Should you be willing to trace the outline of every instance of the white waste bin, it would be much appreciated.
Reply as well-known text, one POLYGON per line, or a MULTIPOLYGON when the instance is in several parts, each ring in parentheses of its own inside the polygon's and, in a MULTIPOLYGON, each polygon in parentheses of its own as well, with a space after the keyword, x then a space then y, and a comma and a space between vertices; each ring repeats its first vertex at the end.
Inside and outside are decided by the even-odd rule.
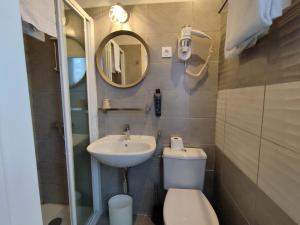
POLYGON ((125 195, 121 194, 122 195, 117 195, 109 199, 108 203, 109 209, 109 217, 110 225, 132 225, 132 204, 133 200, 132 199, 129 195, 125 195))

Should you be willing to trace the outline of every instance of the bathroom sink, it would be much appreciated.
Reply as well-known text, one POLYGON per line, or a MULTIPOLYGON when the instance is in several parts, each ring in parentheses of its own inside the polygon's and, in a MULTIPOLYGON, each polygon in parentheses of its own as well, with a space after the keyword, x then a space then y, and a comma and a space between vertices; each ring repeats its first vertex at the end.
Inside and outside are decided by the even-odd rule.
POLYGON ((150 136, 130 135, 130 139, 127 141, 124 135, 108 135, 94 142, 87 147, 88 152, 93 156, 99 161, 104 164, 115 167, 123 168, 135 166, 148 160, 153 154, 156 148, 156 142, 154 137, 150 136))

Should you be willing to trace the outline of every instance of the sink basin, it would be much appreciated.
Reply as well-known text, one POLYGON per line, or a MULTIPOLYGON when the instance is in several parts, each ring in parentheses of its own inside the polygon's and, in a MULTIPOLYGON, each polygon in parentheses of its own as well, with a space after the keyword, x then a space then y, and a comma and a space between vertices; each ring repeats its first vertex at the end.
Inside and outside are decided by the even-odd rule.
POLYGON ((108 135, 94 142, 87 147, 88 152, 93 156, 99 161, 104 164, 115 167, 123 168, 130 167, 137 165, 144 162, 150 158, 153 154, 156 148, 156 142, 154 137, 150 136, 130 135, 130 140, 125 140, 125 135, 108 135))

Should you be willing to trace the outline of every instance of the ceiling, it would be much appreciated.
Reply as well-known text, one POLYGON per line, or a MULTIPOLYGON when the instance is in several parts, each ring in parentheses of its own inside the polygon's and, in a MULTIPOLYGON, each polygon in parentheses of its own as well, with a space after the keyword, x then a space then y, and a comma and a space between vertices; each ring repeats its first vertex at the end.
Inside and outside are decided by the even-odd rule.
POLYGON ((131 5, 142 4, 159 3, 176 2, 180 2, 191 1, 189 0, 76 0, 81 6, 83 8, 88 8, 104 6, 110 6, 114 4, 119 3, 123 5, 131 5))

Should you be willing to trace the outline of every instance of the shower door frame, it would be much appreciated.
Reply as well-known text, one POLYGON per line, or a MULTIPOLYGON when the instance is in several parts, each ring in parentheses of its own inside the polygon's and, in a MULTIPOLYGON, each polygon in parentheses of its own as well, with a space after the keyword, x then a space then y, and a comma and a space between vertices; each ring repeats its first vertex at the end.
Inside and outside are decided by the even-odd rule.
MULTIPOLYGON (((80 15, 84 22, 84 31, 86 55, 86 68, 87 84, 88 106, 89 128, 89 132, 90 142, 92 142, 99 138, 98 117, 98 110, 95 67, 94 56, 95 49, 94 44, 94 24, 93 20, 80 6, 75 0, 56 0, 57 24, 58 38, 58 47, 60 67, 60 72, 61 86, 64 124, 65 138, 66 154, 68 178, 69 204, 70 205, 71 221, 72 225, 77 225, 76 210, 75 180, 73 146, 71 112, 68 70, 67 54, 66 43, 63 20, 64 14, 64 3, 65 3, 80 15)), ((95 158, 91 157, 91 165, 93 197, 93 212, 88 221, 87 225, 95 225, 102 213, 101 182, 100 166, 95 158)))

